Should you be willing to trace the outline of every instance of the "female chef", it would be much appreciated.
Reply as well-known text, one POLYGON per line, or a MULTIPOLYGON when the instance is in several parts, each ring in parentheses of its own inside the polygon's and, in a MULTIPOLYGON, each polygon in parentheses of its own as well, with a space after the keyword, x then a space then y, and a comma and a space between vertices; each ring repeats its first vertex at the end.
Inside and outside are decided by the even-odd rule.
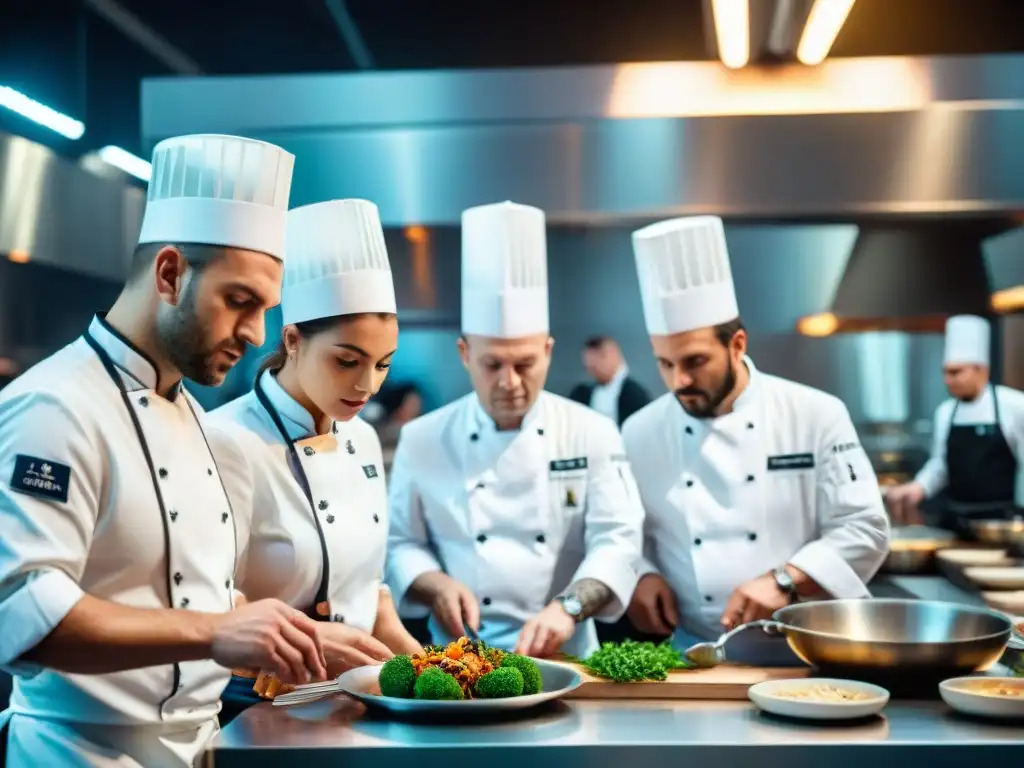
MULTIPOLYGON (((284 326, 279 350, 265 363, 252 392, 211 413, 209 436, 215 453, 224 445, 226 485, 237 510, 249 510, 249 517, 238 513, 239 553, 236 587, 249 601, 272 595, 326 623, 320 633, 331 674, 421 649, 401 622, 382 579, 387 541, 387 500, 380 442, 373 428, 356 416, 385 380, 396 347, 398 332, 393 282, 377 207, 369 201, 348 199, 303 206, 289 212, 282 304, 284 326), (245 457, 229 450, 232 439, 245 457)), ((223 719, 260 700, 253 690, 255 674, 237 675, 225 694, 223 719)))

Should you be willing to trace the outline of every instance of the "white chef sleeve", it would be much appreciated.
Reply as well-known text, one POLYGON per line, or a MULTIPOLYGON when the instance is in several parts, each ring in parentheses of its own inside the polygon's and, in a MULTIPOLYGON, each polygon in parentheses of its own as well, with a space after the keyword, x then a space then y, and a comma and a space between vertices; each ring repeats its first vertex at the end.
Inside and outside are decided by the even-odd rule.
POLYGON ((79 584, 84 569, 99 514, 105 464, 110 460, 104 447, 95 443, 77 416, 50 394, 28 393, 0 401, 0 593, 0 666, 15 674, 34 675, 42 667, 19 659, 57 626, 84 594, 79 584))
POLYGON ((585 555, 573 578, 574 582, 586 578, 598 580, 611 590, 613 598, 595 617, 609 622, 617 621, 627 609, 638 579, 637 569, 642 553, 643 524, 644 514, 638 491, 620 435, 613 421, 602 417, 589 427, 592 432, 588 436, 588 460, 586 501, 584 509, 585 555))
POLYGON ((929 459, 915 477, 915 481, 924 487, 926 496, 930 498, 935 496, 946 487, 948 480, 946 461, 946 448, 952 415, 952 401, 946 401, 937 408, 933 420, 933 434, 931 454, 929 459))
POLYGON ((858 437, 845 406, 836 401, 832 408, 822 409, 823 427, 816 457, 816 506, 819 537, 799 550, 788 562, 806 573, 823 589, 836 598, 870 597, 866 584, 879 569, 888 552, 890 526, 875 473, 858 437))
POLYGON ((409 599, 408 592, 414 581, 424 573, 443 570, 432 548, 422 504, 413 475, 413 460, 410 454, 410 442, 403 428, 397 445, 391 470, 388 492, 388 507, 389 519, 387 557, 385 569, 387 586, 390 588, 398 613, 405 618, 421 618, 429 615, 429 607, 409 599))
POLYGON ((256 436, 243 428, 223 423, 218 419, 208 419, 203 421, 204 432, 232 510, 236 539, 236 560, 233 578, 236 590, 248 597, 244 586, 246 566, 250 542, 257 523, 256 516, 257 497, 264 497, 264 503, 273 503, 273 498, 267 500, 259 489, 266 486, 264 474, 254 472, 251 458, 264 446, 248 444, 256 436))

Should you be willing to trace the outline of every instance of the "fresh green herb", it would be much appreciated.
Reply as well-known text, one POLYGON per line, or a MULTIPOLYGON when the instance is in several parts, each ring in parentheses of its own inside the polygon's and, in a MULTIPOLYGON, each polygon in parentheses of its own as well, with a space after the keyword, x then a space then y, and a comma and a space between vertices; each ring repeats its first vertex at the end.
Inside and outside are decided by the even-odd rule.
POLYGON ((631 682, 647 680, 661 681, 667 679, 667 671, 675 669, 687 669, 693 667, 667 640, 659 644, 626 640, 621 643, 605 642, 600 649, 584 660, 573 659, 581 664, 589 674, 619 682, 631 682))

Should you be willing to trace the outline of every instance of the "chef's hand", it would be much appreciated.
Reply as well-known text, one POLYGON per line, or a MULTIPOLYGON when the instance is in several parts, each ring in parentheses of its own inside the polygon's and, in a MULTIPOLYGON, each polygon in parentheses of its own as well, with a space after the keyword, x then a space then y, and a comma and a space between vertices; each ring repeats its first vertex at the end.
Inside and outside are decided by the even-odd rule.
POLYGON ((629 618, 638 631, 645 633, 666 636, 672 634, 678 623, 678 614, 676 598, 669 584, 659 574, 647 574, 640 579, 635 590, 627 612, 629 618))
POLYGON ((577 624, 558 601, 554 601, 526 623, 520 633, 514 653, 523 655, 543 658, 553 655, 573 636, 577 624))
POLYGON ((357 667, 375 665, 388 660, 394 656, 389 648, 369 633, 342 623, 325 623, 320 630, 329 676, 333 678, 345 671, 357 667))
POLYGON ((327 672, 324 651, 316 622, 301 612, 276 599, 266 599, 250 603, 214 617, 211 658, 226 668, 253 668, 272 672, 286 683, 302 684, 326 679, 327 672))
POLYGON ((790 596, 780 589, 772 572, 753 579, 739 586, 731 595, 722 614, 720 621, 727 630, 752 621, 768 618, 776 611, 790 604, 791 600, 790 596))
POLYGON ((900 525, 920 524, 924 521, 919 506, 924 501, 926 494, 924 487, 918 483, 912 482, 891 488, 885 495, 884 499, 894 523, 900 525))
POLYGON ((435 571, 422 574, 417 578, 412 586, 412 590, 431 606, 432 613, 446 631, 453 637, 462 637, 465 633, 464 623, 475 632, 479 630, 480 622, 480 609, 476 596, 465 586, 443 572, 435 571))

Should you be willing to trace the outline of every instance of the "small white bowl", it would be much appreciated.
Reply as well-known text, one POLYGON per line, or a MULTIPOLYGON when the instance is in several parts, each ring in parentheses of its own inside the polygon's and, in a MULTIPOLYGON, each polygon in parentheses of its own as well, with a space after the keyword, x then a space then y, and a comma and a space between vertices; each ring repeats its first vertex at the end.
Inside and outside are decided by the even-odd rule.
POLYGON ((998 565, 1013 561, 1009 558, 1008 549, 957 548, 953 548, 944 549, 936 553, 936 557, 959 566, 998 565))
POLYGON ((847 720, 871 716, 881 711, 889 701, 889 691, 878 686, 859 681, 824 678, 807 678, 796 680, 776 680, 759 683, 748 689, 748 697, 761 710, 780 716, 820 720, 847 720), (790 692, 813 688, 818 685, 827 685, 868 695, 867 699, 851 701, 827 701, 779 696, 783 692, 790 692))
POLYGON ((1024 678, 1009 677, 968 676, 949 679, 940 683, 939 688, 941 698, 953 709, 966 714, 983 717, 1014 719, 1024 719, 1024 678), (971 687, 980 685, 981 681, 993 684, 1006 684, 1022 689, 1022 695, 1015 697, 992 695, 971 690, 971 687))
POLYGON ((1019 590, 1024 589, 1024 567, 969 567, 964 570, 964 575, 970 580, 984 587, 999 590, 1019 590))

